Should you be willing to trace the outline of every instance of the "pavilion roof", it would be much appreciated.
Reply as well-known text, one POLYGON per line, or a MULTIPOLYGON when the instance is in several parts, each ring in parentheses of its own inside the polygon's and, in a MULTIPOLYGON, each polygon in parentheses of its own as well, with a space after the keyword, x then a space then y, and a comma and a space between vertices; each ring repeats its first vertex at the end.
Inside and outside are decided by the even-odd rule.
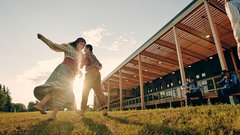
MULTIPOLYGON (((138 55, 140 55, 142 61, 143 77, 143 82, 148 82, 160 77, 164 76, 177 70, 179 70, 177 54, 174 35, 173 26, 176 26, 178 35, 178 41, 181 47, 181 49, 184 67, 185 67, 202 60, 207 60, 211 56, 217 54, 215 45, 207 15, 207 13, 204 4, 204 0, 194 0, 185 8, 139 48, 124 61, 107 76, 103 80, 102 82, 105 88, 107 88, 109 83, 110 89, 119 89, 119 70, 121 70, 122 78, 122 89, 129 90, 135 87, 139 86, 139 76, 138 55)), ((221 42, 223 49, 230 49, 236 46, 236 42, 234 38, 233 33, 230 22, 226 14, 224 6, 224 0, 208 0, 217 29, 221 42)))

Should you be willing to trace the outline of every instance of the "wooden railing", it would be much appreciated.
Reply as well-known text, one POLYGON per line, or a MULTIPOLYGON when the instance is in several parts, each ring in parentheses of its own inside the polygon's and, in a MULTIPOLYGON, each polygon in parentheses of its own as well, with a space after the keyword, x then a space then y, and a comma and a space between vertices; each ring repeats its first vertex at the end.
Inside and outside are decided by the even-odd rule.
MULTIPOLYGON (((144 96, 145 106, 152 105, 156 105, 160 104, 169 103, 170 108, 173 102, 182 102, 179 104, 183 105, 185 101, 185 96, 184 92, 181 88, 181 86, 177 86, 175 87, 163 90, 148 94, 144 96)), ((216 82, 220 81, 220 76, 213 76, 215 77, 205 78, 207 79, 198 80, 202 86, 201 91, 202 89, 203 97, 206 99, 216 98, 217 96, 217 91, 220 87, 216 85, 216 82)), ((125 109, 136 109, 137 107, 141 107, 141 100, 140 96, 138 97, 133 98, 126 100, 124 100, 123 105, 125 109)), ((120 102, 116 102, 116 103, 111 104, 111 109, 116 110, 120 109, 119 108, 120 102)))

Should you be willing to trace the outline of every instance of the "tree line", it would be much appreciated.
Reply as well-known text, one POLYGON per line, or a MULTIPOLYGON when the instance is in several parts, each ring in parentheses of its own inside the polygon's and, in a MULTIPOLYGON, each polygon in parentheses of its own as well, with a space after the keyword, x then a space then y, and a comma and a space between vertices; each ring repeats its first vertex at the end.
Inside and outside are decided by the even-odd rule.
POLYGON ((12 103, 12 99, 11 94, 9 88, 2 84, 0 84, 0 112, 20 112, 33 111, 37 111, 33 107, 37 102, 38 101, 34 102, 29 102, 27 108, 26 107, 24 104, 20 103, 12 103))

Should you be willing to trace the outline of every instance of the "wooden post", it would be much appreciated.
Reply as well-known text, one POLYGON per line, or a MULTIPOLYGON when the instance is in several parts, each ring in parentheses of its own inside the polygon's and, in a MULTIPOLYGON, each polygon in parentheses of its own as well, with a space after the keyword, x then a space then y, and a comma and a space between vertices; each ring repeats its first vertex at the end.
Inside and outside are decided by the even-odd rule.
MULTIPOLYGON (((177 30, 175 26, 173 26, 174 35, 176 47, 177 53, 178 58, 179 66, 181 77, 182 84, 185 84, 186 82, 186 77, 184 69, 183 59, 182 58, 181 47, 178 41, 178 35, 177 30)), ((187 100, 185 100, 186 106, 187 104, 187 100)), ((186 95, 186 90, 184 92, 186 95)))
POLYGON ((139 65, 138 63, 139 67, 139 79, 140 87, 141 101, 141 109, 144 110, 145 108, 144 93, 143 81, 142 72, 142 66, 141 59, 141 55, 138 55, 138 61, 139 65))
POLYGON ((214 77, 212 77, 214 89, 215 94, 217 95, 217 88, 216 83, 214 77))
POLYGON ((179 67, 181 75, 182 84, 185 84, 186 82, 186 77, 184 69, 183 61, 182 56, 181 49, 180 45, 178 41, 178 34, 175 26, 173 26, 173 28, 175 40, 176 47, 178 59, 179 65, 179 67))
POLYGON ((110 97, 111 97, 110 94, 110 88, 109 79, 108 81, 108 111, 110 111, 110 100, 111 102, 110 97))
POLYGON ((121 70, 119 70, 119 81, 120 95, 120 110, 123 110, 123 101, 122 88, 122 79, 121 70))
POLYGON ((237 76, 239 77, 238 70, 235 57, 234 58, 233 50, 231 50, 230 53, 232 61, 234 66, 234 70, 235 70, 237 76))
POLYGON ((209 3, 205 0, 204 3, 208 18, 210 25, 214 40, 216 48, 220 62, 222 70, 228 70, 228 69, 224 55, 222 47, 219 36, 216 25, 214 19, 212 15, 212 12, 210 8, 209 3))

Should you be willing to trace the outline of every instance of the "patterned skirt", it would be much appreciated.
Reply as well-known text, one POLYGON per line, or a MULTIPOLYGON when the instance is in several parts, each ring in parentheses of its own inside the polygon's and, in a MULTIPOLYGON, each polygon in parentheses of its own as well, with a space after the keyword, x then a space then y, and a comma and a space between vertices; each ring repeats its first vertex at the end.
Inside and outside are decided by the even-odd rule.
POLYGON ((38 100, 42 100, 45 95, 47 94, 51 94, 52 96, 51 100, 46 104, 47 106, 47 108, 51 108, 56 107, 60 109, 65 108, 71 109, 75 109, 76 106, 75 101, 75 97, 73 91, 73 85, 75 77, 75 74, 73 70, 67 65, 62 63, 57 66, 46 82, 42 85, 35 87, 34 91, 34 95, 38 100))

